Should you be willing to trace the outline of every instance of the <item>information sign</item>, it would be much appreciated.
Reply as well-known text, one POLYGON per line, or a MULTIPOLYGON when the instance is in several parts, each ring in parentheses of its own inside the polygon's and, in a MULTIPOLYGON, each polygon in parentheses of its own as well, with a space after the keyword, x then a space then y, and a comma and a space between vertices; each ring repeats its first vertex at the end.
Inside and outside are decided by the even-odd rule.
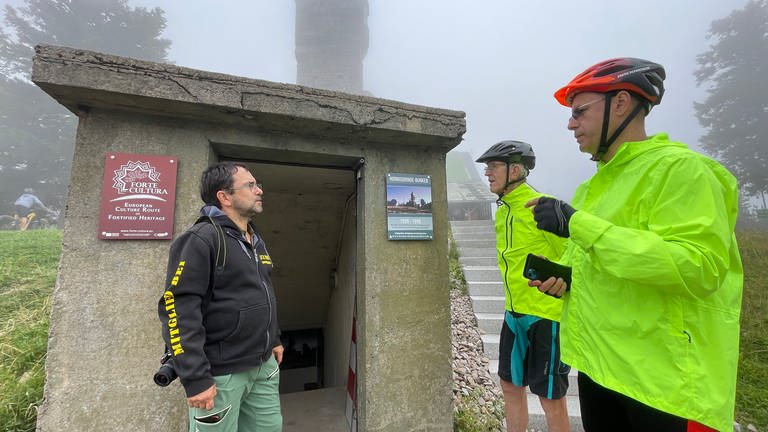
POLYGON ((386 197, 388 240, 433 240, 433 228, 431 186, 431 176, 427 175, 413 174, 387 173, 386 178, 386 197))
POLYGON ((100 207, 99 230, 98 238, 108 240, 154 240, 171 239, 173 234, 176 181, 178 158, 169 156, 116 153, 107 153, 106 158, 100 207))

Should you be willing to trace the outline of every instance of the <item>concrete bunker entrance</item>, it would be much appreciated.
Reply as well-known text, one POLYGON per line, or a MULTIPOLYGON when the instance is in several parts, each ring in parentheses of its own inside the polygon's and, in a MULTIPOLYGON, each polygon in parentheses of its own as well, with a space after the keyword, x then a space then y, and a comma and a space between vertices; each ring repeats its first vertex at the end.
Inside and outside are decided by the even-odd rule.
POLYGON ((345 430, 345 391, 350 357, 357 359, 357 430, 449 430, 452 426, 450 316, 448 285, 445 153, 460 143, 467 126, 462 112, 207 72, 64 47, 37 46, 31 79, 79 118, 66 215, 61 261, 53 299, 46 369, 45 399, 38 416, 38 430, 181 430, 187 414, 183 398, 173 396, 173 389, 158 389, 149 378, 156 371, 159 337, 155 307, 165 274, 169 244, 155 241, 108 241, 97 238, 102 191, 108 153, 175 156, 179 159, 175 193, 174 235, 191 226, 201 205, 196 183, 205 167, 221 159, 244 161, 265 184, 265 211, 255 219, 274 261, 280 323, 301 355, 292 368, 285 368, 283 395, 284 430, 345 430), (384 233, 388 225, 386 177, 388 173, 410 173, 432 177, 433 240, 391 242, 384 233), (358 308, 356 357, 349 355, 354 307, 358 308), (109 416, 94 416, 93 412, 110 412, 109 416), (313 341, 323 341, 313 353, 313 341))
POLYGON ((286 430, 345 430, 345 407, 356 284, 357 179, 363 160, 359 157, 333 156, 304 152, 214 144, 215 161, 231 160, 244 163, 264 186, 264 211, 254 218, 255 225, 264 238, 274 266, 272 277, 278 301, 278 317, 285 349, 280 378, 280 391, 286 430))

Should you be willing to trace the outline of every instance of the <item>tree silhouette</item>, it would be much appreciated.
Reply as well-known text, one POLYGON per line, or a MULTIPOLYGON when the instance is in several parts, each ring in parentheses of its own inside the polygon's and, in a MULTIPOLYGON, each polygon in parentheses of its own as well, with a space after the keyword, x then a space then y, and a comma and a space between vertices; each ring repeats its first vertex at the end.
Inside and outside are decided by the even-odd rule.
POLYGON ((164 12, 160 9, 130 8, 126 0, 27 0, 19 7, 6 6, 4 10, 4 25, 0 30, 0 200, 6 212, 23 187, 34 187, 44 202, 61 207, 68 186, 74 140, 75 116, 30 82, 31 64, 35 45, 42 43, 67 46, 155 61, 165 61, 171 41, 159 37, 165 26, 164 12))
POLYGON ((700 123, 709 131, 700 139, 704 149, 728 167, 738 178, 743 191, 752 196, 762 195, 765 208, 765 194, 768 190, 768 88, 764 82, 768 72, 768 0, 750 0, 743 9, 735 10, 726 17, 712 22, 707 38, 714 40, 709 50, 697 56, 699 67, 694 73, 698 84, 709 83, 708 96, 703 103, 693 103, 700 123))

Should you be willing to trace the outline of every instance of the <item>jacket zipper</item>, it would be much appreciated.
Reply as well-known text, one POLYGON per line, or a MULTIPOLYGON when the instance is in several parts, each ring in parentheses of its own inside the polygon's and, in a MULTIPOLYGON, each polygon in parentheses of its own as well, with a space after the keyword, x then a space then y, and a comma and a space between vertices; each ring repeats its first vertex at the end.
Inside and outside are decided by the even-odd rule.
MULTIPOLYGON (((245 237, 241 234, 239 238, 235 237, 246 255, 256 263, 256 270, 264 287, 267 298, 268 310, 268 323, 266 331, 265 354, 269 354, 271 350, 269 345, 271 340, 270 331, 272 319, 272 312, 271 297, 269 289, 270 284, 266 282, 262 272, 257 250, 257 246, 263 243, 262 239, 254 232, 251 237, 256 240, 253 244, 249 243, 245 237), (247 252, 246 244, 251 248, 252 256, 247 252)), ((264 249, 267 254, 266 245, 264 244, 264 249)))
POLYGON ((268 355, 271 351, 269 344, 270 345, 271 336, 270 335, 271 322, 272 314, 271 297, 269 289, 270 284, 267 284, 264 280, 264 276, 261 271, 261 267, 260 262, 257 256, 257 245, 263 244, 264 249, 266 254, 268 255, 267 249, 260 236, 257 235, 254 230, 252 237, 258 240, 254 243, 253 248, 254 258, 257 263, 257 270, 264 286, 267 297, 268 303, 269 318, 268 319, 266 344, 265 351, 268 355))
POLYGON ((509 269, 509 264, 507 261, 505 253, 510 248, 511 225, 513 218, 511 215, 511 207, 507 203, 502 200, 500 200, 503 205, 507 208, 507 212, 505 216, 505 226, 506 226, 504 238, 504 248, 501 253, 502 259, 504 263, 504 276, 503 281, 505 289, 510 299, 510 308, 512 303, 512 293, 509 287, 507 276, 509 269))

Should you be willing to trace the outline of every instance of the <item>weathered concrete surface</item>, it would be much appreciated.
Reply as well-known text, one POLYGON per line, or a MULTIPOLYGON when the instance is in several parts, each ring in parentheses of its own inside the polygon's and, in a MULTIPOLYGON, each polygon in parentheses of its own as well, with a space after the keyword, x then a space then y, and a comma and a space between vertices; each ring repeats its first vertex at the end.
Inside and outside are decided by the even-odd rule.
POLYGON ((459 143, 466 128, 463 112, 425 107, 387 100, 201 71, 165 64, 147 62, 88 51, 47 46, 37 46, 32 80, 77 115, 79 105, 135 110, 151 114, 203 118, 212 122, 232 122, 271 130, 305 134, 317 133, 327 137, 336 137, 348 140, 377 140, 383 143, 443 146, 447 152, 459 143))
MULTIPOLYGON (((447 274, 447 205, 445 185, 445 153, 459 143, 465 130, 464 113, 290 85, 242 78, 61 47, 41 46, 36 49, 32 81, 80 117, 67 208, 61 266, 53 298, 45 398, 38 420, 38 431, 185 431, 183 395, 178 387, 160 389, 151 382, 162 347, 155 307, 162 288, 169 243, 164 241, 103 241, 96 238, 105 152, 117 152, 177 155, 179 159, 175 222, 176 235, 192 223, 200 206, 197 188, 201 170, 222 158, 347 166, 365 160, 357 188, 356 267, 358 322, 359 425, 361 431, 445 431, 452 430, 449 302, 447 274), (386 241, 385 176, 389 172, 429 174, 433 176, 434 241, 386 241)), ((290 237, 290 227, 282 227, 272 238, 285 244, 300 241, 290 237)), ((266 224, 280 224, 280 214, 266 224)))

